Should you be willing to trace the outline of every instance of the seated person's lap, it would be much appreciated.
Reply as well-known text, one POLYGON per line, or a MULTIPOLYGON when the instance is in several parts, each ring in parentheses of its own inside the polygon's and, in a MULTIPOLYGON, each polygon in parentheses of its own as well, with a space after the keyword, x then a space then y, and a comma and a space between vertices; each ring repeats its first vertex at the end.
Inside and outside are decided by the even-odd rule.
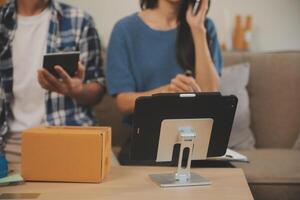
POLYGON ((4 150, 7 160, 10 163, 20 163, 21 161, 21 133, 9 133, 6 137, 6 144, 4 150))

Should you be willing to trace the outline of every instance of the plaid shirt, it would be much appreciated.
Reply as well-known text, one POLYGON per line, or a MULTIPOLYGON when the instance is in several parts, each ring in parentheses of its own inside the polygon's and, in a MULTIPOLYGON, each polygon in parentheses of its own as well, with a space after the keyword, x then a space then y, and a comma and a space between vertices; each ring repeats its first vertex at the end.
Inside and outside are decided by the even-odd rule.
MULTIPOLYGON (((54 0, 51 0, 49 6, 51 12, 51 16, 48 36, 47 41, 47 53, 75 51, 80 51, 80 60, 86 68, 86 72, 85 83, 96 82, 104 86, 104 78, 103 71, 100 66, 102 65, 101 54, 101 47, 99 38, 93 21, 91 17, 82 11, 64 4, 58 3, 54 0)), ((14 99, 13 90, 13 74, 12 51, 12 43, 17 26, 16 0, 12 0, 7 4, 0 8, 0 136, 8 131, 6 119, 13 116, 10 110, 10 103, 14 99)), ((94 124, 94 120, 91 111, 90 107, 81 106, 74 100, 66 96, 53 92, 48 91, 45 95, 46 116, 44 118, 44 125, 63 125, 86 126, 94 124)), ((27 48, 30 52, 30 47, 27 48)))

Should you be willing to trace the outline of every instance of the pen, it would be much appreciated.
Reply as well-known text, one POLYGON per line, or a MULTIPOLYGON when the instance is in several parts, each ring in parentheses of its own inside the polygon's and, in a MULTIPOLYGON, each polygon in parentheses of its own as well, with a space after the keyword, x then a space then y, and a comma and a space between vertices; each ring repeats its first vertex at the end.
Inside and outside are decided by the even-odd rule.
POLYGON ((191 77, 193 76, 193 72, 190 70, 186 70, 184 73, 186 76, 191 77))

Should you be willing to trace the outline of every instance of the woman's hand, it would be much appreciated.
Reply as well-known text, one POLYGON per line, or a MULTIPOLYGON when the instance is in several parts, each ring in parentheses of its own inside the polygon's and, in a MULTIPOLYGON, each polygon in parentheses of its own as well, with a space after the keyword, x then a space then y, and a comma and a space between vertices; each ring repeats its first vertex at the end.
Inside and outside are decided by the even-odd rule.
POLYGON ((181 93, 194 92, 201 92, 201 89, 196 82, 196 81, 193 77, 189 77, 185 75, 181 74, 180 74, 175 77, 175 78, 171 80, 171 82, 169 86, 169 92, 181 93))
POLYGON ((206 15, 208 8, 208 0, 201 0, 201 3, 200 8, 195 16, 193 13, 193 7, 191 4, 189 7, 186 14, 186 18, 189 25, 191 29, 192 34, 200 34, 204 37, 206 37, 206 33, 205 22, 206 15))
POLYGON ((40 84, 44 89, 68 96, 73 97, 71 98, 76 98, 82 93, 84 86, 83 82, 85 75, 85 70, 84 66, 80 63, 78 63, 78 70, 75 76, 71 78, 64 69, 60 66, 55 66, 56 71, 57 71, 61 78, 61 80, 60 80, 56 78, 46 70, 44 69, 38 71, 38 80, 40 84))

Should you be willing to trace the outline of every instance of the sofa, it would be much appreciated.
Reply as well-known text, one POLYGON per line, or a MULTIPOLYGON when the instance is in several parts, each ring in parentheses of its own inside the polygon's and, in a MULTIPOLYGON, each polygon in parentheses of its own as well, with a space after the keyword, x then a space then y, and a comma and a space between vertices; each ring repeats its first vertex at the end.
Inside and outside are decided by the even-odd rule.
MULTIPOLYGON (((223 54, 226 67, 245 62, 250 63, 251 67, 250 72, 250 80, 247 88, 250 100, 251 122, 251 128, 256 141, 256 145, 254 149, 246 150, 240 150, 239 152, 249 157, 250 163, 233 163, 235 166, 243 169, 254 197, 255 199, 292 200, 300 200, 300 149, 293 149, 295 142, 299 136, 300 132, 300 52, 251 53, 233 52, 227 52, 223 54)), ((95 107, 95 113, 100 120, 100 124, 113 126, 113 144, 117 150, 125 141, 131 130, 121 123, 122 118, 116 107, 114 99, 106 95, 100 105, 95 107)))
POLYGON ((225 66, 230 66, 233 64, 244 62, 249 62, 251 66, 250 75, 250 80, 248 86, 248 91, 250 99, 251 121, 251 128, 256 140, 256 148, 252 150, 244 150, 240 151, 242 154, 247 155, 250 160, 250 164, 235 164, 235 166, 243 169, 255 199, 290 200, 295 199, 300 199, 300 150, 292 149, 300 133, 300 52, 283 52, 279 53, 224 53, 225 66))

